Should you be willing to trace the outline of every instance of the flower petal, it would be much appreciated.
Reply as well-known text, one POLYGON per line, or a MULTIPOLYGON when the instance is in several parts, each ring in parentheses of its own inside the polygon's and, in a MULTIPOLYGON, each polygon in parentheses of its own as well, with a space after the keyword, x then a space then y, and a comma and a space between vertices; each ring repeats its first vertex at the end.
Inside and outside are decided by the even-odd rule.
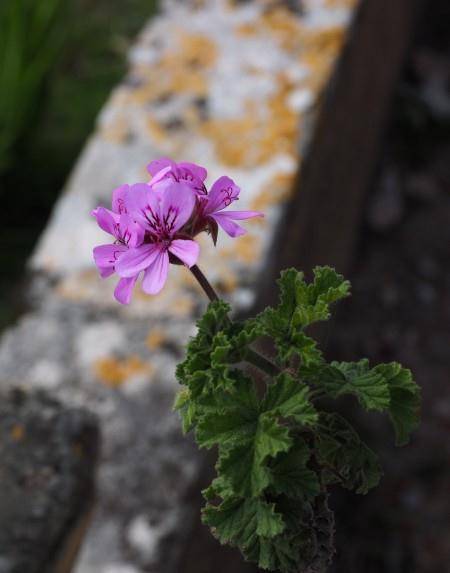
POLYGON ((162 170, 168 167, 172 169, 174 168, 175 164, 172 160, 168 158, 163 157, 149 163, 147 166, 147 170, 152 177, 156 175, 162 170))
POLYGON ((189 181, 195 184, 200 182, 202 183, 206 180, 207 176, 207 170, 204 168, 196 164, 188 162, 179 162, 178 165, 180 176, 180 178, 186 181, 189 181))
POLYGON ((190 240, 177 239, 172 241, 169 247, 169 251, 177 257, 190 268, 192 266, 196 263, 198 258, 200 249, 198 244, 196 241, 190 240))
POLYGON ((127 214, 125 213, 120 216, 119 225, 119 229, 120 239, 126 243, 130 248, 134 248, 140 246, 144 240, 145 230, 127 214))
POLYGON ((194 192, 190 187, 183 183, 174 182, 167 187, 161 197, 161 218, 165 221, 165 225, 168 232, 172 234, 179 230, 190 218, 196 202, 196 197, 194 192))
POLYGON ((123 245, 107 244, 94 247, 93 252, 94 260, 102 278, 105 278, 114 273, 116 264, 119 257, 129 249, 123 245))
POLYGON ((112 208, 113 212, 118 214, 122 214, 127 212, 125 200, 129 189, 129 185, 125 184, 120 187, 115 189, 112 195, 112 208))
POLYGON ((117 238, 118 230, 119 215, 105 208, 101 207, 98 207, 92 211, 91 215, 95 217, 100 228, 106 232, 117 238))
POLYGON ((138 275, 127 278, 121 278, 118 282, 114 292, 114 296, 118 302, 125 305, 130 303, 133 289, 137 281, 138 275))
POLYGON ((161 291, 166 281, 168 272, 169 258, 167 251, 160 250, 157 257, 154 260, 150 267, 148 267, 143 278, 142 287, 143 291, 149 294, 156 294, 161 291))
POLYGON ((246 230, 236 223, 230 218, 228 213, 216 213, 211 216, 228 235, 234 238, 246 234, 246 230))
POLYGON ((169 179, 175 180, 175 178, 173 174, 173 169, 171 166, 167 166, 159 171, 153 176, 152 177, 149 183, 150 186, 154 188, 155 187, 159 186, 163 182, 168 180, 169 179))
POLYGON ((208 202, 206 206, 206 213, 211 214, 226 208, 234 201, 238 200, 240 192, 240 188, 236 185, 232 179, 226 176, 222 176, 213 184, 208 195, 208 202))
POLYGON ((118 275, 125 278, 129 278, 134 276, 151 265, 160 252, 160 247, 155 244, 145 244, 135 248, 131 248, 120 257, 116 265, 116 271, 118 275))
POLYGON ((249 219, 257 217, 264 217, 264 214, 262 212, 254 211, 226 211, 226 213, 218 213, 217 215, 222 216, 220 215, 225 215, 229 218, 235 220, 242 220, 249 219))
POLYGON ((130 187, 129 191, 126 195, 125 201, 125 205, 130 216, 143 226, 146 229, 152 230, 151 224, 160 214, 160 207, 158 197, 148 184, 142 183, 138 183, 130 187))

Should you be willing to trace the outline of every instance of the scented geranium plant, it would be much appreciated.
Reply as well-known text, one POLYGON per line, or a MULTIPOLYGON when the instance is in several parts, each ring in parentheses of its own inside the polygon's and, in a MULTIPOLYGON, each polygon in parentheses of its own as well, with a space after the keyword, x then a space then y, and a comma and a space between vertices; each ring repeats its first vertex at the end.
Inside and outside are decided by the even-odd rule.
POLYGON ((418 423, 420 392, 409 371, 396 362, 371 366, 366 358, 356 362, 328 362, 307 329, 316 322, 329 320, 332 305, 349 294, 351 284, 329 267, 316 267, 313 282, 306 282, 302 273, 293 268, 283 271, 278 282, 279 304, 245 321, 232 321, 230 305, 219 298, 197 265, 199 246, 195 239, 199 233, 207 232, 216 244, 219 228, 232 237, 238 237, 246 231, 236 222, 263 215, 259 212, 234 210, 234 204, 239 199, 240 189, 229 177, 220 177, 208 190, 205 183, 208 172, 200 166, 160 159, 148 165, 150 182, 123 186, 113 192, 112 209, 98 208, 92 212, 100 227, 112 236, 112 243, 94 248, 94 259, 103 278, 117 273, 119 279, 115 292, 118 301, 126 305, 140 276, 143 292, 157 294, 166 282, 170 264, 185 265, 199 282, 210 301, 204 316, 198 321, 197 335, 188 342, 186 358, 177 368, 176 374, 181 386, 175 405, 181 416, 184 432, 193 431, 200 448, 218 448, 217 476, 204 492, 203 520, 222 543, 238 547, 246 559, 267 570, 288 573, 325 570, 334 552, 333 537, 334 527, 333 514, 328 505, 329 488, 335 484, 363 495, 379 483, 381 471, 377 456, 362 440, 350 422, 333 408, 333 401, 344 395, 352 395, 364 410, 387 413, 393 425, 397 445, 405 444, 418 423), (266 346, 275 350, 269 358, 256 350, 254 344, 265 338, 266 346))

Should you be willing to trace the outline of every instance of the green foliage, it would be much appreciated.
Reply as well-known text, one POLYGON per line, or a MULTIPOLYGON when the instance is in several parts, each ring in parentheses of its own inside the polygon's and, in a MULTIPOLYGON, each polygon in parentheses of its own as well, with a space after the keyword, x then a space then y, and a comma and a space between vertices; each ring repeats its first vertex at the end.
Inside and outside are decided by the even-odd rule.
POLYGON ((409 371, 394 363, 370 367, 367 360, 351 363, 326 362, 316 343, 305 331, 312 323, 329 319, 331 303, 348 296, 350 285, 331 268, 315 268, 313 282, 307 285, 302 274, 293 269, 283 272, 280 281, 280 304, 245 322, 232 322, 228 316, 231 307, 221 301, 211 303, 198 325, 198 333, 189 343, 185 361, 177 367, 177 376, 183 387, 174 406, 182 416, 184 431, 194 430, 199 447, 218 449, 217 477, 204 493, 207 502, 203 512, 203 519, 220 541, 240 548, 246 558, 257 563, 261 568, 286 573, 297 572, 303 568, 325 567, 333 555, 333 516, 327 505, 328 487, 334 483, 363 495, 379 483, 381 471, 376 455, 361 439, 350 423, 338 414, 322 410, 320 398, 336 399, 345 394, 354 395, 364 409, 388 413, 393 423, 399 444, 404 443, 418 422, 419 391, 409 371), (272 338, 277 352, 276 364, 267 367, 250 352, 251 345, 259 336, 272 338), (251 377, 245 366, 246 361, 261 368, 260 376, 251 377))
POLYGON ((64 37, 60 24, 60 14, 64 5, 64 0, 3 0, 0 7, 0 84, 2 88, 0 95, 0 170, 7 166, 13 146, 32 121, 39 104, 45 82, 51 69, 58 58, 64 37))

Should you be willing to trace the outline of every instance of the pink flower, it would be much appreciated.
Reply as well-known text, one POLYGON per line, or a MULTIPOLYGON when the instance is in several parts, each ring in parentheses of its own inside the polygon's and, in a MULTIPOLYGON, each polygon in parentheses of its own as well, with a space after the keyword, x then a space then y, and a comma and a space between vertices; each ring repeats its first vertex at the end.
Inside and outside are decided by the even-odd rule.
MULTIPOLYGON (((128 214, 125 208, 124 199, 128 191, 128 186, 124 186, 113 191, 113 212, 100 206, 91 213, 97 220, 98 225, 105 231, 114 237, 117 240, 112 244, 106 244, 95 247, 93 252, 95 262, 102 278, 106 278, 116 272, 116 266, 121 257, 131 248, 135 248, 142 244, 144 237, 144 231, 128 214)), ((131 299, 132 290, 139 275, 129 277, 120 279, 114 293, 116 299, 123 304, 128 304, 131 299)))
POLYGON ((184 162, 177 163, 168 158, 162 158, 152 161, 147 167, 147 170, 152 177, 149 184, 153 187, 164 181, 170 180, 184 183, 190 187, 195 191, 202 194, 206 193, 206 188, 204 182, 207 176, 207 172, 205 168, 192 163, 184 162))
POLYGON ((202 198, 203 208, 203 215, 213 224, 211 230, 215 244, 217 235, 217 224, 230 236, 234 238, 245 234, 247 231, 234 221, 264 216, 261 212, 253 211, 225 211, 226 208, 239 199, 240 189, 233 180, 226 176, 221 176, 213 185, 207 197, 202 198))
POLYGON ((94 259, 102 278, 117 273, 120 279, 115 290, 115 298, 124 305, 130 302, 133 288, 139 276, 143 273, 142 290, 149 294, 156 294, 161 291, 167 279, 169 263, 183 264, 190 268, 195 265, 199 254, 199 246, 193 238, 201 232, 210 232, 215 245, 219 226, 231 237, 238 237, 246 232, 236 221, 262 216, 260 212, 226 210, 230 205, 239 199, 240 190, 230 178, 225 176, 219 178, 208 193, 205 183, 207 172, 203 167, 187 162, 176 163, 169 159, 163 158, 152 162, 147 166, 152 178, 149 183, 139 183, 131 186, 125 185, 113 191, 112 210, 99 207, 92 212, 101 228, 114 237, 114 243, 94 248, 94 259))
POLYGON ((170 255, 175 257, 174 262, 181 261, 189 268, 196 263, 199 253, 199 245, 188 236, 182 233, 182 228, 190 219, 196 204, 196 197, 193 189, 184 183, 173 181, 170 185, 165 185, 161 192, 146 184, 138 184, 131 186, 125 200, 126 208, 135 221, 145 230, 145 239, 144 243, 129 250, 120 256, 115 267, 116 272, 123 278, 131 278, 144 271, 142 286, 145 293, 156 294, 163 288, 167 278, 170 255))

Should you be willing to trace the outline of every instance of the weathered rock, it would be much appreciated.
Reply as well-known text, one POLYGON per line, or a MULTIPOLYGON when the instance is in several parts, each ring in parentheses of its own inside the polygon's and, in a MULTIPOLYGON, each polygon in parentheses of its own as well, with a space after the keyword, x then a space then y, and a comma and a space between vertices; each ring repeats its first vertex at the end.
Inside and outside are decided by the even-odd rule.
POLYGON ((88 523, 92 508, 99 436, 95 418, 83 410, 65 407, 42 393, 27 394, 18 390, 2 397, 0 405, 0 573, 68 573, 88 523))

